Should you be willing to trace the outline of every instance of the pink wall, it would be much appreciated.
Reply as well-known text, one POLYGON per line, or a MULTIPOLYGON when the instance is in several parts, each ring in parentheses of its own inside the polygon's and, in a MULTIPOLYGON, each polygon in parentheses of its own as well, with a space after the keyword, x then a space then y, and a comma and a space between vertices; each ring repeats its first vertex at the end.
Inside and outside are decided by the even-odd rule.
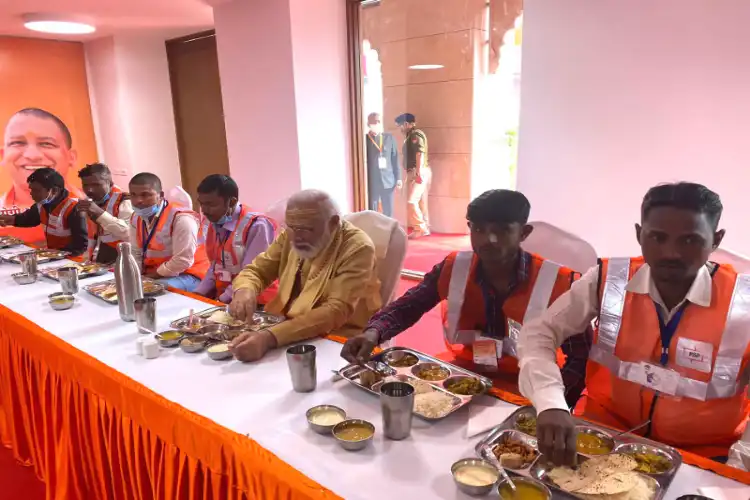
POLYGON ((639 250, 632 225, 639 220, 640 201, 648 188, 658 183, 682 180, 701 182, 721 194, 726 211, 721 223, 728 231, 725 247, 750 255, 750 232, 746 231, 746 214, 750 212, 750 198, 746 192, 750 181, 750 150, 747 146, 750 111, 750 31, 746 30, 750 13, 750 2, 739 0, 689 0, 569 1, 526 0, 524 10, 523 68, 518 187, 532 202, 532 219, 548 220, 589 240, 602 256, 636 254, 639 250))
POLYGON ((148 171, 156 174, 161 178, 166 190, 181 183, 181 179, 170 84, 164 37, 155 35, 108 37, 85 43, 88 76, 93 113, 100 159, 108 164, 113 170, 116 182, 124 187, 134 173, 148 171))

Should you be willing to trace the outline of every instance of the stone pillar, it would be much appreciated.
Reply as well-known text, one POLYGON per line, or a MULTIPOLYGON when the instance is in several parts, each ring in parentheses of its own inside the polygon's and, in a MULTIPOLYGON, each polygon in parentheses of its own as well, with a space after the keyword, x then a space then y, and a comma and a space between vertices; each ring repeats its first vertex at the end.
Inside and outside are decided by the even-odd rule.
MULTIPOLYGON (((429 162, 433 170, 433 180, 430 192, 430 220, 433 231, 448 233, 466 233, 465 209, 472 196, 472 167, 478 155, 485 151, 483 134, 477 123, 488 123, 483 114, 480 88, 484 85, 483 78, 490 71, 491 45, 505 25, 511 27, 520 10, 520 0, 441 0, 382 0, 380 4, 364 7, 361 12, 362 37, 377 51, 382 70, 384 127, 400 139, 400 134, 393 119, 404 111, 416 114, 418 127, 425 131, 429 145, 429 162), (442 65, 439 69, 420 70, 409 67, 421 65, 442 65)), ((405 222, 405 190, 397 199, 396 216, 405 222)), ((376 110, 364 109, 365 114, 376 110)))

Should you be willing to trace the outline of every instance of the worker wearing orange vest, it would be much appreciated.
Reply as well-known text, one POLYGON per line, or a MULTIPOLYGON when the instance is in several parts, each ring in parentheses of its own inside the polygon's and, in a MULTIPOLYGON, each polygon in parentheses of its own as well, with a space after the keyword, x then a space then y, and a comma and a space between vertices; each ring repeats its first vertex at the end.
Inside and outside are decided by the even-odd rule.
POLYGON ((128 241, 130 219, 133 212, 131 203, 124 192, 113 184, 110 169, 102 163, 94 163, 86 166, 77 173, 81 179, 83 187, 88 199, 79 201, 79 206, 83 212, 87 214, 88 236, 87 256, 89 261, 109 264, 114 262, 117 257, 117 244, 122 241, 128 241))
POLYGON ((209 265, 204 246, 200 242, 199 234, 200 228, 198 214, 184 207, 171 203, 164 199, 161 182, 156 175, 144 172, 134 176, 129 183, 129 190, 134 213, 130 225, 130 240, 134 257, 141 263, 143 275, 157 280, 171 287, 190 292, 196 288, 207 272, 209 265))
MULTIPOLYGON (((260 214, 252 212, 250 208, 238 202, 239 189, 235 181, 229 175, 211 174, 198 185, 198 199, 204 219, 201 234, 205 236, 205 244, 210 267, 195 293, 227 303, 231 303, 232 293, 231 282, 242 269, 253 261, 256 256, 265 251, 274 239, 275 226, 272 220, 260 214)), ((270 292, 266 289, 259 299, 259 303, 265 304, 268 300, 261 300, 270 292)))
POLYGON ((740 438, 750 415, 750 408, 747 395, 750 357, 750 311, 746 305, 750 300, 750 275, 739 274, 730 266, 708 262, 709 256, 720 244, 725 231, 717 230, 722 208, 719 196, 700 184, 682 183, 654 186, 644 198, 641 211, 641 225, 635 225, 643 258, 603 259, 538 319, 522 328, 520 389, 531 399, 539 413, 538 430, 540 448, 558 463, 571 462, 576 452, 575 424, 562 397, 559 373, 552 356, 555 346, 581 326, 599 318, 587 368, 586 391, 574 411, 576 415, 627 431, 641 425, 638 434, 709 457, 725 457, 731 444, 740 438))
MULTIPOLYGON (((531 205, 522 193, 505 190, 491 190, 472 201, 467 210, 473 252, 454 252, 425 276, 423 282, 373 316, 363 334, 347 342, 341 355, 351 362, 365 362, 375 346, 394 337, 411 326, 424 314, 440 303, 444 304, 443 311, 444 338, 450 352, 439 357, 491 376, 498 387, 516 392, 518 371, 516 347, 521 324, 541 314, 554 299, 570 287, 576 273, 569 269, 522 250, 520 246, 533 229, 527 222, 531 205)), ((570 340, 565 347, 568 358, 565 370, 568 375, 570 405, 574 404, 582 388, 588 348, 587 338, 583 334, 570 340)))
POLYGON ((42 168, 33 172, 28 178, 31 195, 37 203, 20 214, 0 216, 0 225, 4 226, 27 227, 41 226, 44 233, 47 248, 63 250, 75 256, 85 252, 87 244, 87 232, 85 218, 78 208, 78 200, 70 195, 65 186, 64 180, 61 174, 51 168, 42 168))

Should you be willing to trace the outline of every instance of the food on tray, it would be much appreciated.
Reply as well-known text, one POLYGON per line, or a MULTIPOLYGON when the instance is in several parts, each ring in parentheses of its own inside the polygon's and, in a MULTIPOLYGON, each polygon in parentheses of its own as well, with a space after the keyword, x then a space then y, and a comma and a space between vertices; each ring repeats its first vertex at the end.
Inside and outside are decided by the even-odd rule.
POLYGON ((224 343, 219 343, 221 344, 215 344, 209 347, 208 350, 209 353, 224 353, 230 350, 228 344, 224 343))
POLYGON ((574 494, 579 497, 595 500, 652 500, 656 492, 655 481, 634 471, 639 463, 631 456, 623 454, 612 454, 605 456, 592 458, 584 462, 576 469, 565 467, 556 467, 550 470, 547 475, 551 480, 563 490, 574 494))
POLYGON ((181 337, 182 337, 182 333, 181 333, 177 331, 167 331, 160 333, 159 336, 162 340, 175 340, 181 337))
POLYGON ((0 246, 7 247, 19 245, 21 245, 25 242, 15 237, 9 236, 3 236, 1 237, 0 238, 0 246))
POLYGON ((428 393, 419 394, 415 394, 414 412, 428 418, 439 418, 446 415, 452 410, 454 403, 454 398, 442 392, 434 390, 428 393))
POLYGON ((515 428, 520 431, 525 433, 531 436, 536 436, 536 431, 537 421, 535 416, 528 414, 519 414, 515 421, 515 428))
POLYGON ((181 342, 181 344, 190 345, 190 346, 194 345, 198 345, 202 344, 206 342, 206 340, 202 338, 189 337, 185 337, 181 342))
POLYGON ((496 444, 492 449, 493 453, 503 466, 512 469, 520 469, 524 468, 532 463, 538 454, 536 450, 518 440, 506 435, 501 443, 496 444))
POLYGON ((434 389, 432 385, 427 382, 415 378, 407 377, 397 377, 393 376, 391 377, 386 377, 385 382, 404 382, 414 387, 415 391, 415 395, 427 393, 432 392, 434 389))
POLYGON ((671 461, 665 457, 654 453, 642 452, 637 453, 629 453, 637 462, 638 464, 635 470, 639 472, 650 474, 661 474, 670 470, 672 466, 671 461))
POLYGON ((337 424, 345 419, 345 417, 340 411, 330 408, 329 409, 321 410, 314 413, 310 416, 309 420, 314 424, 324 426, 332 426, 337 424))
POLYGON ((483 392, 484 388, 482 384, 478 379, 470 377, 463 378, 459 378, 449 381, 445 384, 445 388, 452 393, 460 395, 472 396, 477 395, 483 392))
POLYGON ((149 280, 145 280, 142 282, 143 288, 143 294, 151 294, 156 293, 162 291, 163 287, 162 285, 154 281, 149 280))
POLYGON ((595 434, 579 432, 576 440, 577 448, 577 452, 588 455, 603 455, 612 451, 613 447, 613 443, 595 434))
POLYGON ((502 484, 499 489, 499 495, 502 500, 547 500, 548 498, 547 494, 540 487, 524 482, 518 481, 514 483, 516 487, 515 491, 507 484, 502 484))
POLYGON ((431 366, 426 366, 416 372, 416 376, 423 380, 432 381, 440 381, 446 379, 450 375, 450 371, 438 365, 429 365, 431 366))
POLYGON ((56 258, 61 257, 65 255, 65 253, 59 250, 47 249, 40 249, 36 251, 37 258, 56 258))
POLYGON ((75 299, 71 296, 60 296, 50 299, 50 303, 55 304, 67 304, 73 301, 75 299))
POLYGON ((479 487, 492 485, 496 482, 499 476, 498 470, 493 470, 485 466, 477 465, 471 465, 467 464, 457 469, 454 474, 454 478, 459 482, 466 485, 479 487))
POLYGON ((371 388, 371 387, 384 379, 383 375, 371 370, 364 370, 359 376, 360 383, 367 388, 371 388))
POLYGON ((410 367, 417 364, 419 362, 419 358, 413 354, 404 352, 395 351, 391 353, 391 354, 387 362, 391 367, 401 368, 410 367))
POLYGON ((346 441, 360 441, 368 439, 373 436, 374 433, 371 427, 364 424, 355 424, 347 425, 337 431, 335 435, 340 439, 346 441))
POLYGON ((229 326, 243 326, 244 322, 241 321, 234 318, 228 313, 224 310, 217 310, 208 317, 208 321, 229 326))

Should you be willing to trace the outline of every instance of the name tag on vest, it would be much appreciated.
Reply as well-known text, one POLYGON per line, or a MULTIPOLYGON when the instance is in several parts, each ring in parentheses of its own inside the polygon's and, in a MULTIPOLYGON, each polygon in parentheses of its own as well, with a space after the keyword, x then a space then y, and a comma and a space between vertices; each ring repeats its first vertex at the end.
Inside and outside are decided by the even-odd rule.
POLYGON ((635 365, 630 371, 627 378, 631 381, 643 386, 667 395, 676 395, 679 386, 680 376, 678 372, 650 363, 643 362, 635 365))
POLYGON ((216 269, 215 268, 214 275, 216 280, 224 282, 231 282, 232 280, 232 276, 230 272, 226 270, 216 269))
POLYGON ((712 363, 713 345, 706 342, 693 340, 685 338, 679 338, 677 346, 676 359, 677 366, 693 369, 705 373, 711 373, 712 369, 712 363))
POLYGON ((473 360, 476 365, 488 371, 498 371, 498 359, 502 358, 503 350, 503 341, 501 340, 484 337, 481 337, 475 341, 472 347, 473 353, 473 360))

